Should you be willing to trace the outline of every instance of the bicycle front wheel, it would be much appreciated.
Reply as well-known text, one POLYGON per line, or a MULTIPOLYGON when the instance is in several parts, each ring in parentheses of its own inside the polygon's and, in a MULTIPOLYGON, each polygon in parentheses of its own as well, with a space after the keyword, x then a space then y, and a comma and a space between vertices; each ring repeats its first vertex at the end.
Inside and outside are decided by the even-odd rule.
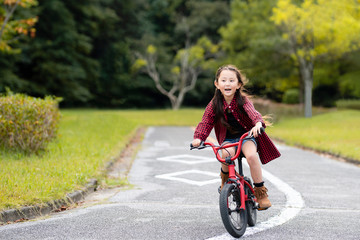
POLYGON ((219 204, 221 217, 224 225, 227 231, 234 237, 238 238, 242 236, 245 232, 247 225, 247 217, 246 210, 240 208, 241 204, 240 195, 239 189, 237 188, 235 184, 225 184, 220 194, 219 204))
MULTIPOLYGON (((248 225, 251 227, 255 226, 257 219, 257 210, 255 207, 255 202, 252 200, 254 196, 248 185, 245 184, 245 192, 248 196, 248 200, 245 203, 246 209, 247 211, 248 225)), ((247 178, 245 180, 252 186, 253 186, 251 180, 247 178)))

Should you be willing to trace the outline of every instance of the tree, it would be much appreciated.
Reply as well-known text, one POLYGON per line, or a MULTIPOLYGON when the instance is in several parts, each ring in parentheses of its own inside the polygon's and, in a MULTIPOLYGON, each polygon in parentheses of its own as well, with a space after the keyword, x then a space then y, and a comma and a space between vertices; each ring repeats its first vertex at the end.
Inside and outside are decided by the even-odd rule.
POLYGON ((169 1, 163 0, 149 1, 148 15, 147 19, 150 24, 142 40, 147 43, 145 47, 141 47, 143 53, 137 52, 137 60, 134 65, 134 69, 140 69, 148 75, 154 82, 157 90, 169 99, 173 109, 178 109, 181 105, 186 94, 195 88, 197 80, 200 74, 205 74, 206 69, 214 70, 214 58, 219 56, 220 52, 216 42, 220 40, 217 30, 220 26, 224 25, 228 19, 229 6, 227 2, 223 1, 201 0, 203 1, 187 0, 169 1))
POLYGON ((29 35, 34 38, 36 29, 35 31, 34 25, 37 21, 36 17, 27 18, 23 19, 11 19, 13 16, 15 11, 18 6, 25 8, 29 8, 37 5, 39 3, 35 0, 0 0, 0 51, 18 53, 20 49, 12 49, 11 44, 15 42, 20 36, 25 35, 29 35))
POLYGON ((293 73, 291 63, 291 59, 282 53, 282 44, 280 31, 276 27, 274 23, 270 21, 269 16, 271 16, 272 10, 275 6, 277 0, 254 0, 250 1, 234 0, 231 5, 231 19, 226 26, 220 28, 220 33, 222 37, 221 47, 227 53, 225 62, 229 62, 244 70, 251 80, 247 86, 253 94, 262 95, 272 99, 280 101, 282 97, 282 93, 287 89, 297 87, 297 82, 294 81, 293 73))
POLYGON ((348 52, 354 51, 360 47, 360 2, 351 0, 338 1, 336 0, 306 0, 299 4, 295 3, 290 0, 279 0, 276 7, 273 10, 273 14, 271 19, 283 32, 283 37, 287 42, 287 52, 294 60, 299 70, 300 76, 304 85, 305 109, 305 117, 312 117, 312 100, 313 78, 314 64, 315 60, 321 57, 328 57, 337 58, 348 52))
POLYGON ((23 70, 18 73, 20 77, 28 80, 31 84, 28 90, 33 96, 55 95, 64 98, 64 105, 84 104, 91 99, 93 95, 88 86, 89 83, 96 82, 98 75, 98 65, 97 61, 91 58, 92 44, 91 38, 87 35, 79 31, 80 22, 76 22, 73 14, 70 10, 70 6, 65 1, 51 0, 40 0, 41 10, 39 13, 39 22, 37 26, 37 36, 33 42, 24 49, 24 55, 27 59, 27 62, 22 62, 21 66, 23 70))
POLYGON ((215 54, 218 50, 217 46, 211 43, 211 41, 205 37, 199 39, 196 45, 192 46, 188 43, 187 43, 185 48, 178 51, 173 61, 171 72, 172 73, 171 80, 163 78, 157 67, 157 60, 156 47, 149 45, 145 55, 138 53, 137 52, 138 58, 134 65, 135 70, 142 69, 151 77, 160 93, 168 97, 171 103, 172 109, 176 110, 180 108, 186 94, 188 92, 194 89, 199 75, 203 69, 209 68, 213 62, 215 54))

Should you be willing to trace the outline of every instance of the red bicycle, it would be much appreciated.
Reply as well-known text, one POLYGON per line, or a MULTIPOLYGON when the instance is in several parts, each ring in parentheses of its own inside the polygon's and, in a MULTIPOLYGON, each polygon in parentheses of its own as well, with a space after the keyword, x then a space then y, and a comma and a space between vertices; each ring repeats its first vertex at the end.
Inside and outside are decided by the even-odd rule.
MULTIPOLYGON (((233 237, 240 238, 245 232, 248 224, 250 227, 255 226, 257 218, 257 212, 258 204, 254 192, 252 181, 248 177, 244 176, 242 165, 242 156, 241 149, 243 141, 248 138, 249 131, 241 136, 239 142, 217 146, 210 142, 201 142, 200 147, 194 147, 190 144, 190 149, 203 149, 210 146, 213 150, 218 161, 224 164, 228 165, 229 173, 229 178, 220 192, 219 203, 221 218, 226 229, 233 237), (231 147, 237 147, 236 153, 233 157, 229 156, 224 159, 220 156, 219 151, 231 147), (235 170, 235 160, 238 159, 238 175, 235 170)), ((263 132, 264 128, 260 130, 263 132)))

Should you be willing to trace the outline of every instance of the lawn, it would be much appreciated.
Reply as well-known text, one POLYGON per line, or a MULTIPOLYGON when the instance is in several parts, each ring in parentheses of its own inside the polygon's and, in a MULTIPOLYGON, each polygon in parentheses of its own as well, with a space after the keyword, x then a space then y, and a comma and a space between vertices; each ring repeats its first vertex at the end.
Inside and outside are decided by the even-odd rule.
POLYGON ((268 128, 268 133, 273 137, 283 140, 286 144, 304 146, 309 148, 330 153, 355 160, 360 161, 360 111, 356 110, 340 110, 318 115, 311 118, 297 118, 284 120, 277 123, 272 127, 268 128))
MULTIPOLYGON (((204 109, 183 109, 178 111, 164 110, 63 110, 58 139, 50 144, 48 151, 39 155, 25 156, 21 154, 16 154, 0 151, 0 210, 42 203, 62 198, 67 194, 83 187, 90 178, 105 179, 104 166, 121 151, 139 126, 165 125, 180 126, 195 126, 201 119, 204 109)), ((283 118, 272 127, 267 128, 267 132, 272 136, 283 140, 289 144, 297 144, 337 154, 360 161, 360 111, 343 110, 317 115, 310 119, 300 118, 283 118)))

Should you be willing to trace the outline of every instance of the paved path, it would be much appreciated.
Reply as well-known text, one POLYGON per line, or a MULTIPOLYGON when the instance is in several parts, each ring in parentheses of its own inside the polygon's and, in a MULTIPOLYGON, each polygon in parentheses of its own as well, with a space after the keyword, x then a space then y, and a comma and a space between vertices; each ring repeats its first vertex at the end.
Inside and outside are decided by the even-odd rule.
MULTIPOLYGON (((129 176, 130 183, 134 186, 129 190, 110 190, 103 192, 101 202, 94 205, 89 205, 57 214, 45 219, 15 224, 0 226, 0 239, 233 239, 226 232, 222 224, 218 207, 219 163, 215 161, 211 150, 189 151, 188 145, 192 137, 192 129, 185 127, 157 127, 148 129, 141 149, 138 153, 129 176)), ((258 213, 258 223, 255 227, 247 229, 244 238, 249 239, 360 239, 360 167, 337 161, 295 148, 279 145, 282 157, 262 167, 273 207, 268 210, 258 213)), ((249 171, 245 166, 245 172, 249 171)))

